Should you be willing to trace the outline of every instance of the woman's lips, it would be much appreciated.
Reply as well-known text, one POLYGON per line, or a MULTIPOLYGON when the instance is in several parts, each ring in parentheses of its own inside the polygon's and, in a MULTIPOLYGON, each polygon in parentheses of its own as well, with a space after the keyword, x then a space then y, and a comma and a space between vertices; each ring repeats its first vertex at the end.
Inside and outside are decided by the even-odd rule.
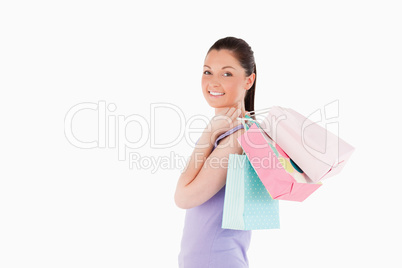
POLYGON ((220 97, 225 95, 226 94, 222 92, 212 91, 208 91, 210 96, 213 97, 220 97))

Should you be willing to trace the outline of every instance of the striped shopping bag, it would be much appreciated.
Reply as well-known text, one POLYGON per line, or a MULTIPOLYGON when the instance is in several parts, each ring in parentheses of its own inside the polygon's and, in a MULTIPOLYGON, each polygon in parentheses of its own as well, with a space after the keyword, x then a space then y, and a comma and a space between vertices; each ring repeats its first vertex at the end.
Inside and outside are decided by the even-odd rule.
POLYGON ((222 223, 222 228, 227 229, 246 230, 269 229, 280 229, 279 218, 279 200, 272 199, 253 168, 246 155, 229 154, 229 158, 227 174, 222 223))

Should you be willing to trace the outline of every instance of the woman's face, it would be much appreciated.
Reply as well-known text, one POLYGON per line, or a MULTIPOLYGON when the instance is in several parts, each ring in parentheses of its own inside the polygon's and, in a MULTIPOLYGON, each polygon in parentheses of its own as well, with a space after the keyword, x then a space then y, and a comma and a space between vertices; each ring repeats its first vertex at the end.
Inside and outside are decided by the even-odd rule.
POLYGON ((254 80, 254 73, 247 78, 245 71, 238 61, 229 50, 221 49, 223 50, 211 50, 207 55, 204 62, 202 81, 202 86, 203 94, 210 106, 215 108, 230 107, 236 106, 238 102, 243 103, 246 91, 251 87, 254 80))

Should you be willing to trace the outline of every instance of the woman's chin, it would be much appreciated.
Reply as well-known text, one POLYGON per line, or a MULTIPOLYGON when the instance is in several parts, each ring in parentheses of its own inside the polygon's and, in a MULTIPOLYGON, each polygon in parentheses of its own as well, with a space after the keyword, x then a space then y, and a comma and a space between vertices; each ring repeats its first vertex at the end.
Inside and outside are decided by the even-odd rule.
POLYGON ((209 101, 207 101, 210 107, 215 108, 222 108, 226 107, 226 105, 222 103, 213 102, 209 101))

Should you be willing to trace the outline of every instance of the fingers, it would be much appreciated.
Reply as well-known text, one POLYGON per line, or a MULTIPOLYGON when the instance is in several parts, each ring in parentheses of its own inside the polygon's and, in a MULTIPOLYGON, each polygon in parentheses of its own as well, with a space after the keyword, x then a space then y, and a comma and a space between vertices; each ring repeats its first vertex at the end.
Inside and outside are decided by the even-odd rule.
POLYGON ((229 108, 226 114, 228 117, 231 117, 235 111, 236 109, 234 107, 230 107, 232 108, 229 108))
POLYGON ((241 115, 241 109, 236 109, 232 115, 232 119, 234 116, 234 120, 235 119, 241 115))
POLYGON ((242 107, 241 102, 238 102, 237 104, 237 108, 236 111, 238 117, 241 113, 242 109, 242 107))
POLYGON ((238 109, 241 113, 241 105, 239 104, 238 104, 236 109, 236 107, 232 107, 227 111, 226 115, 230 117, 231 116, 235 113, 237 113, 238 109))
POLYGON ((233 108, 234 111, 233 112, 231 116, 229 116, 231 123, 232 124, 237 125, 238 121, 237 118, 240 117, 241 113, 241 109, 237 109, 233 108))

